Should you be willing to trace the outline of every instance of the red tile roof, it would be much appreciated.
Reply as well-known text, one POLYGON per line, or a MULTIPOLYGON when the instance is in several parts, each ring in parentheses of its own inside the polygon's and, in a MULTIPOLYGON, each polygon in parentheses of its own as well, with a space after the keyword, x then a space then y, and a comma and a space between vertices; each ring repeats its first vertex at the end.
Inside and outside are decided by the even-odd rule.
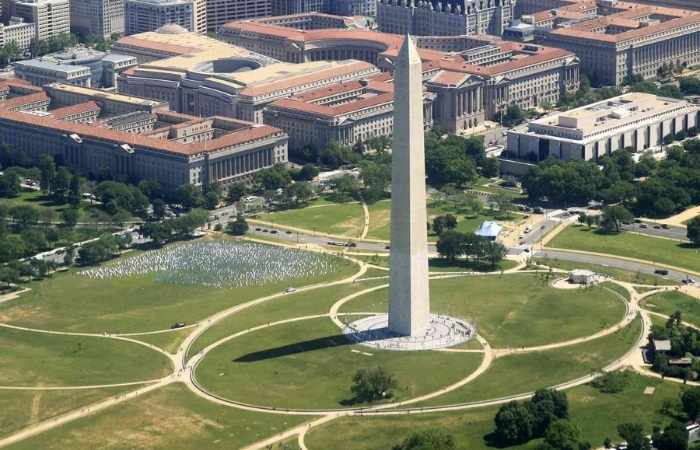
POLYGON ((69 106, 59 108, 49 111, 54 118, 59 119, 63 119, 67 117, 85 112, 93 111, 97 111, 99 113, 101 109, 96 102, 92 101, 85 102, 69 106))

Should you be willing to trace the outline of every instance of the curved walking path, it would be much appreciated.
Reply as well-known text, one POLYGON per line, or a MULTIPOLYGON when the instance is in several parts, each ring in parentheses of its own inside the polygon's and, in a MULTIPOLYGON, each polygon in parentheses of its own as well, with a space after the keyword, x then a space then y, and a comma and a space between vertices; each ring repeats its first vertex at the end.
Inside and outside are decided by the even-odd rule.
POLYGON ((79 390, 96 389, 120 387, 135 386, 162 382, 161 381, 168 376, 150 380, 121 383, 94 385, 66 386, 0 386, 0 390, 9 390, 32 391, 43 391, 66 390, 79 390))
POLYGON ((360 236, 360 239, 366 239, 369 230, 370 218, 369 210, 367 204, 363 201, 361 204, 363 209, 364 219, 363 229, 360 236))
POLYGON ((45 330, 0 323, 0 327, 21 331, 64 336, 76 336, 97 338, 117 340, 140 345, 146 347, 167 357, 171 364, 173 369, 175 369, 177 365, 175 356, 160 348, 152 344, 135 339, 118 335, 114 335, 106 333, 67 332, 61 331, 45 330))
MULTIPOLYGON (((432 399, 459 388, 479 377, 488 369, 495 358, 504 354, 508 349, 494 350, 478 335, 484 349, 477 351, 485 356, 477 370, 453 384, 436 391, 408 400, 369 407, 338 410, 314 410, 305 411, 285 410, 247 405, 219 398, 201 389, 197 384, 194 374, 197 365, 206 353, 218 345, 243 334, 283 323, 326 317, 339 322, 338 316, 345 315, 337 311, 345 302, 374 290, 386 288, 387 284, 367 289, 344 298, 332 305, 329 313, 288 319, 252 328, 221 339, 188 358, 192 345, 207 330, 229 316, 248 308, 287 295, 281 292, 228 308, 187 327, 192 329, 179 348, 176 354, 172 355, 155 346, 127 337, 142 334, 108 335, 92 333, 69 333, 10 326, 4 324, 0 325, 30 331, 118 339, 140 344, 165 354, 173 361, 174 369, 171 374, 126 394, 120 395, 40 423, 0 440, 0 447, 13 443, 144 394, 174 382, 183 382, 197 395, 215 403, 253 411, 282 414, 305 415, 320 415, 321 417, 249 446, 245 449, 261 449, 276 442, 298 436, 301 448, 306 448, 302 440, 308 430, 344 415, 402 414, 469 409, 508 402, 514 399, 527 398, 533 393, 520 394, 505 398, 454 405, 448 405, 436 407, 404 408, 413 404, 432 399)), ((344 279, 331 282, 320 283, 300 288, 296 292, 302 292, 356 281, 364 275, 369 266, 361 261, 352 260, 360 266, 356 273, 344 279)), ((581 378, 557 385, 556 389, 565 389, 587 383, 601 374, 597 372, 581 378)), ((631 293, 630 308, 622 321, 629 324, 638 312, 637 303, 639 296, 631 293)), ((639 353, 636 346, 625 355, 607 366, 603 371, 614 370, 628 363, 631 353, 639 353)), ((430 279, 474 275, 486 275, 499 273, 438 273, 430 279)), ((620 326, 621 322, 615 326, 597 333, 597 337, 588 337, 580 339, 592 340, 614 332, 609 330, 620 326)), ((560 347, 586 341, 574 340, 550 345, 560 347)), ((648 328, 645 323, 640 338, 640 343, 645 339, 648 328)), ((549 346, 533 347, 528 351, 547 350, 549 346)), ((520 266, 502 273, 523 272, 520 266)), ((143 334, 156 334, 177 330, 159 330, 143 334)), ((453 349, 457 352, 473 352, 468 349, 453 349)))

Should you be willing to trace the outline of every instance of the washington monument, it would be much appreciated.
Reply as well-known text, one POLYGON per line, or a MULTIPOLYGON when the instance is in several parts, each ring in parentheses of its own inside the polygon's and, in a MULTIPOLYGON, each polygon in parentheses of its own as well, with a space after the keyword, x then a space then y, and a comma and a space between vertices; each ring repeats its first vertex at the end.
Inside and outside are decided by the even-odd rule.
POLYGON ((426 207, 422 67, 420 56, 412 39, 407 35, 395 64, 395 86, 392 170, 391 244, 390 251, 390 299, 388 325, 390 331, 404 336, 417 336, 424 333, 430 322, 430 310, 428 276, 427 220, 426 207))

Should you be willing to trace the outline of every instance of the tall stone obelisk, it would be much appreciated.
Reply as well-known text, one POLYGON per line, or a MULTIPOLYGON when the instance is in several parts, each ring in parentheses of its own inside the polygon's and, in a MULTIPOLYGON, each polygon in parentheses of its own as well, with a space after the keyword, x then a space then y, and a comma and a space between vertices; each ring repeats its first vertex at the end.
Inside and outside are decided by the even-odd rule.
POLYGON ((392 164, 392 195, 390 263, 390 299, 388 323, 390 331, 403 335, 416 336, 422 334, 429 325, 430 315, 428 276, 427 222, 426 205, 424 138, 422 65, 416 46, 410 36, 406 37, 395 64, 394 81, 395 89, 392 164))

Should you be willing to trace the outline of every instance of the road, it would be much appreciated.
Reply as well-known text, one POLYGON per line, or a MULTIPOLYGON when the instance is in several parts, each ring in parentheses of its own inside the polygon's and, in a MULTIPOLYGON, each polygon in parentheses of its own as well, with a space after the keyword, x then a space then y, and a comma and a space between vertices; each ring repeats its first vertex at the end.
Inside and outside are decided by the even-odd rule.
MULTIPOLYGON (((593 264, 620 269, 635 273, 639 272, 644 274, 655 275, 656 266, 639 262, 613 257, 615 256, 604 256, 565 251, 561 250, 539 250, 534 253, 534 257, 540 257, 568 261, 578 263, 586 263, 593 264)), ((663 277, 674 281, 681 282, 689 277, 693 277, 690 274, 680 271, 668 269, 668 275, 663 277)))
POLYGON ((622 226, 623 230, 647 235, 657 237, 661 237, 685 241, 687 241, 687 230, 685 227, 675 226, 670 226, 666 229, 661 226, 656 224, 633 223, 631 224, 622 226))

